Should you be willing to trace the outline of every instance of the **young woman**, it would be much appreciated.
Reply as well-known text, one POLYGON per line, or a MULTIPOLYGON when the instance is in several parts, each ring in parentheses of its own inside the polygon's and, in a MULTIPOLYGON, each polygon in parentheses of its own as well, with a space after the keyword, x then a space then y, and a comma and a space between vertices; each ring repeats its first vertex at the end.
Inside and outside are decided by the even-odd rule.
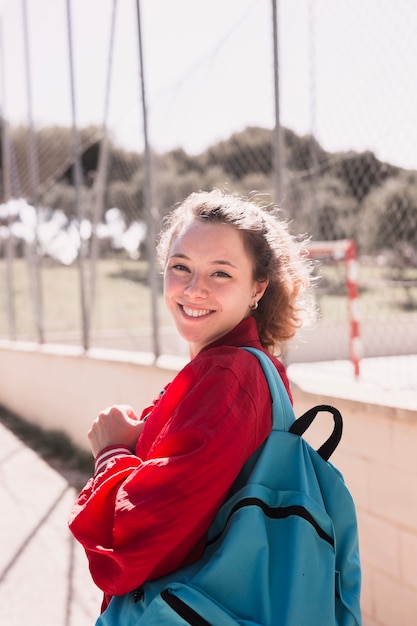
POLYGON ((305 309, 301 299, 309 285, 310 267, 306 256, 275 212, 261 208, 251 201, 216 190, 210 193, 194 193, 171 213, 160 238, 158 251, 164 270, 165 301, 179 332, 189 345, 190 361, 163 391, 155 402, 137 417, 133 409, 126 406, 113 406, 100 413, 88 433, 97 470, 78 497, 70 519, 70 529, 86 550, 93 579, 105 594, 103 611, 113 595, 121 595, 136 589, 145 582, 167 574, 199 558, 202 553, 208 528, 245 462, 267 437, 271 429, 271 402, 267 382, 257 358, 240 347, 247 346, 259 348, 269 355, 290 394, 289 386, 283 365, 274 357, 301 324, 305 309))

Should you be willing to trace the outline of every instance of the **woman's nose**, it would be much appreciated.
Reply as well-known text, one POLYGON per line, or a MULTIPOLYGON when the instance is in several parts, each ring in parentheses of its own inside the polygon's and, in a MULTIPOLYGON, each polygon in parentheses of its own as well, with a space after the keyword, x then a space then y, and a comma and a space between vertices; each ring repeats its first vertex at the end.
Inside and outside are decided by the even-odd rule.
POLYGON ((187 295, 194 297, 204 297, 208 294, 208 289, 204 279, 200 274, 195 273, 191 275, 191 276, 184 290, 187 295))

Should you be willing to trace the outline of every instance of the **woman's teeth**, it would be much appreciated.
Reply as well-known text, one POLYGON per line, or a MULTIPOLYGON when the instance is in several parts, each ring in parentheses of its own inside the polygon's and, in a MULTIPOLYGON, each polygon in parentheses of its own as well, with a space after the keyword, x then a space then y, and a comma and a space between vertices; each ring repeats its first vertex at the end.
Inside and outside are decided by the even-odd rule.
POLYGON ((183 310, 186 315, 192 317, 201 317, 209 314, 212 311, 208 310, 204 309, 205 310, 191 309, 184 306, 183 305, 183 310))

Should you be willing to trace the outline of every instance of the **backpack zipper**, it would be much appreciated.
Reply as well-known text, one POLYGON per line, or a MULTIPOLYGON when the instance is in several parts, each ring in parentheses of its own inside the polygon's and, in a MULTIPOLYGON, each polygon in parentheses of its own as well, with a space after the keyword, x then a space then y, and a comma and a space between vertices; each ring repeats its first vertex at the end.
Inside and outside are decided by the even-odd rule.
POLYGON ((257 506, 262 509, 263 513, 268 517, 272 519, 284 519, 294 515, 302 518, 313 526, 318 535, 330 545, 334 549, 335 545, 334 540, 331 536, 326 533, 316 521, 307 508, 299 505, 292 505, 281 507, 270 507, 259 498, 251 497, 247 497, 237 502, 235 506, 230 511, 223 528, 220 532, 206 543, 206 547, 211 545, 219 539, 225 530, 227 525, 234 514, 242 508, 249 506, 257 506))
POLYGON ((175 612, 189 624, 192 626, 213 626, 208 622, 200 615, 193 609, 177 596, 170 592, 169 589, 164 589, 161 593, 162 598, 172 609, 175 612))

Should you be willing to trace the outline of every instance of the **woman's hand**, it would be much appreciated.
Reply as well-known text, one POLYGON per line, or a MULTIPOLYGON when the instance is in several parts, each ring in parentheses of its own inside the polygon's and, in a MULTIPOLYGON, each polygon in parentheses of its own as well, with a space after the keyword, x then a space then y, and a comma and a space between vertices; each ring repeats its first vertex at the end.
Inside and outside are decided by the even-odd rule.
POLYGON ((93 423, 88 435, 91 449, 94 457, 107 446, 121 444, 126 446, 134 452, 136 447, 136 444, 144 426, 144 422, 140 421, 132 408, 127 405, 114 405, 101 412, 93 423))

